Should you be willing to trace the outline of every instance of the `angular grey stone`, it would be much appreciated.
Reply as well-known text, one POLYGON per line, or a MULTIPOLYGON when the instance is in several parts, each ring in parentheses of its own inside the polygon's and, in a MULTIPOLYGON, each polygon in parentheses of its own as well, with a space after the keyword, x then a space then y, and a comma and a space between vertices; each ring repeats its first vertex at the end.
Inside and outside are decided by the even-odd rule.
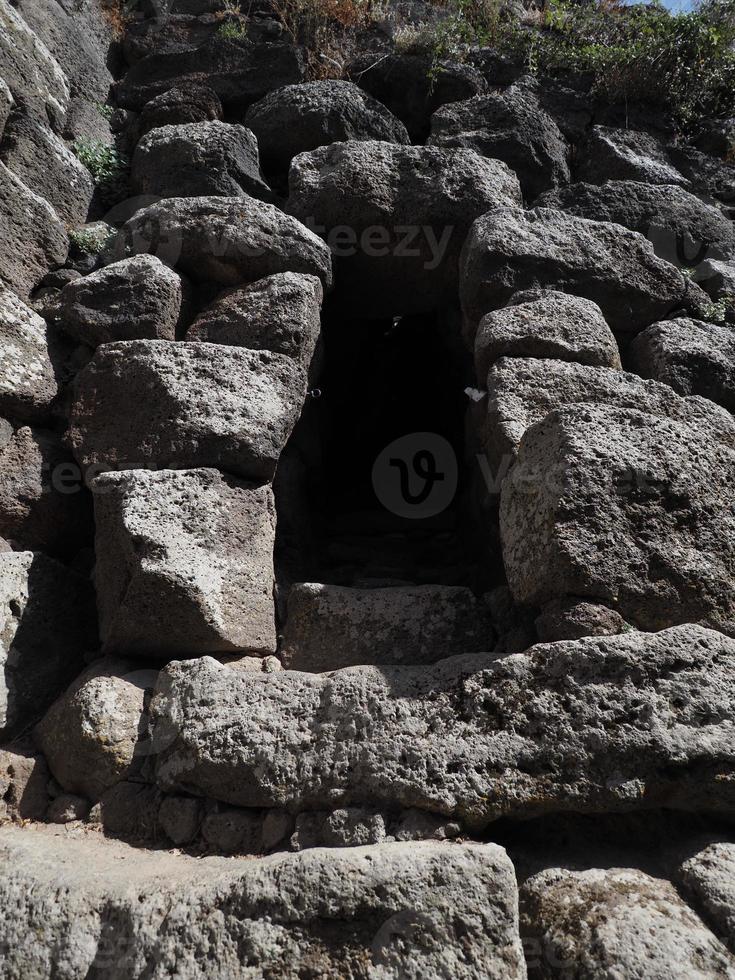
POLYGON ((697 269, 697 278, 704 290, 715 300, 726 299, 731 305, 735 297, 735 260, 721 261, 707 259, 697 269))
POLYGON ((0 555, 0 737, 9 737, 25 728, 39 716, 82 667, 85 655, 96 645, 92 626, 93 598, 87 580, 45 555, 28 552, 5 552, 0 555))
POLYGON ((525 432, 555 409, 574 404, 607 405, 644 411, 660 417, 699 424, 727 446, 735 448, 735 420, 717 406, 702 398, 681 398, 668 385, 643 379, 636 374, 591 366, 566 363, 558 360, 527 358, 506 358, 493 365, 487 377, 488 395, 486 425, 483 442, 493 472, 500 466, 505 471, 518 452, 518 448, 525 432))
POLYGON ((57 3, 52 0, 18 0, 13 4, 25 21, 63 69, 68 82, 71 96, 64 121, 64 135, 69 138, 94 135, 89 128, 78 125, 84 121, 78 110, 80 106, 94 110, 102 103, 106 103, 113 78, 111 69, 115 69, 115 51, 120 29, 115 13, 96 0, 76 0, 73 4, 57 3))
POLYGON ((600 185, 580 182, 545 194, 536 201, 536 206, 560 209, 579 217, 617 223, 642 234, 650 240, 658 256, 677 265, 695 268, 700 279, 699 266, 707 259, 718 260, 735 253, 735 230, 731 221, 717 208, 677 185, 658 185, 630 180, 610 180, 600 185))
POLYGON ((323 230, 333 242, 341 297, 360 317, 429 311, 445 300, 456 297, 458 253, 474 219, 497 205, 521 204, 520 190, 516 176, 501 162, 482 158, 470 150, 398 145, 381 141, 337 143, 295 157, 289 173, 289 210, 308 225, 323 230))
POLYGON ((62 794, 54 799, 50 804, 46 816, 47 823, 64 824, 87 819, 90 809, 90 805, 88 801, 81 797, 70 794, 62 794))
POLYGON ((149 468, 183 469, 212 466, 252 479, 271 478, 279 455, 299 415, 305 394, 305 377, 301 368, 285 355, 210 344, 157 341, 130 341, 102 345, 86 368, 77 377, 68 438, 78 460, 85 468, 93 466, 99 470, 149 468))
POLYGON ((657 257, 650 242, 638 234, 613 223, 592 221, 547 208, 537 208, 527 212, 516 208, 496 208, 475 221, 464 246, 460 260, 460 297, 471 337, 480 317, 504 304, 519 290, 542 287, 559 289, 585 297, 597 303, 610 326, 623 332, 635 332, 664 317, 684 301, 687 291, 685 277, 677 268, 657 257))
POLYGON ((210 469, 153 472, 136 470, 105 474, 94 480, 97 561, 95 575, 103 650, 131 655, 177 655, 240 651, 264 656, 276 650, 273 554, 275 535, 275 507, 269 486, 254 487, 210 469))
POLYGON ((292 357, 308 366, 311 361, 321 329, 320 316, 323 292, 320 280, 315 276, 286 272, 270 276, 243 289, 225 292, 198 315, 187 331, 186 340, 240 346, 255 350, 265 349, 292 357))
POLYGON ((126 840, 142 844, 150 844, 160 838, 158 819, 163 796, 156 788, 137 781, 124 781, 117 783, 103 793, 99 803, 99 821, 105 833, 115 834, 126 840))
POLYGON ((48 789, 50 774, 45 760, 30 740, 23 739, 0 748, 0 825, 8 820, 21 822, 27 820, 40 821, 44 819, 49 802, 48 789))
POLYGON ((172 198, 150 206, 136 213, 124 226, 115 245, 116 257, 121 258, 128 254, 148 253, 156 255, 168 264, 177 267, 197 281, 209 281, 228 286, 244 285, 274 274, 287 271, 318 275, 327 290, 332 283, 331 256, 326 244, 300 223, 274 206, 248 197, 227 198, 205 197, 201 198, 172 198))
POLYGON ((0 161, 0 226, 4 230, 0 242, 0 278, 24 300, 51 267, 63 264, 67 257, 69 242, 65 227, 51 205, 44 199, 30 189, 0 161))
POLYGON ((382 814, 357 807, 346 807, 330 813, 319 811, 306 812, 298 815, 295 822, 295 829, 290 841, 291 847, 296 851, 319 846, 344 847, 361 846, 380 843, 386 838, 385 821, 382 814))
POLYGON ((512 298, 508 306, 490 313, 481 319, 475 339, 474 354, 477 380, 482 388, 486 385, 488 372, 493 363, 502 357, 549 358, 589 365, 619 369, 621 365, 617 343, 598 306, 590 300, 554 290, 542 290, 535 293, 522 293, 512 298))
POLYGON ((138 194, 169 198, 192 197, 215 195, 226 197, 251 196, 269 200, 273 195, 260 172, 257 140, 251 131, 243 126, 215 120, 163 126, 147 133, 138 144, 132 157, 131 180, 133 188, 138 194))
POLYGON ((196 980, 218 976, 241 980, 259 976, 287 977, 317 971, 324 977, 376 976, 409 980, 444 976, 459 980, 520 980, 526 975, 518 929, 517 888, 512 865, 504 850, 494 844, 388 843, 366 848, 315 849, 296 854, 281 853, 264 859, 212 857, 196 858, 153 849, 141 860, 140 850, 96 835, 71 834, 66 829, 0 827, 0 903, 6 911, 0 922, 0 939, 10 976, 50 980, 61 957, 70 978, 100 973, 114 980, 177 975, 196 980))
POLYGON ((63 223, 67 225, 77 225, 86 223, 95 189, 95 184, 88 170, 62 140, 52 132, 50 128, 31 117, 18 112, 12 115, 6 127, 0 151, 0 160, 32 191, 50 203, 63 223))
POLYGON ((51 415, 52 407, 59 393, 59 388, 49 349, 50 333, 44 320, 0 282, 0 414, 24 421, 38 421, 46 419, 51 415))
POLYGON ((91 502, 82 482, 79 468, 55 432, 23 426, 13 433, 7 444, 0 449, 0 535, 12 544, 15 550, 41 551, 54 556, 72 555, 91 542, 92 518, 91 502))
POLYGON ((40 109, 49 110, 53 117, 60 119, 66 110, 70 96, 69 82, 57 61, 46 46, 34 32, 20 13, 6 0, 0 0, 0 74, 15 96, 39 105, 40 109))
POLYGON ((601 604, 570 598, 562 600, 556 600, 546 605, 535 621, 539 641, 544 643, 562 640, 580 639, 589 636, 614 636, 631 629, 623 618, 615 611, 601 604))
POLYGON ((246 39, 229 39, 216 34, 194 50, 148 55, 132 66, 123 79, 115 85, 115 102, 122 108, 141 110, 149 101, 176 86, 195 84, 208 86, 219 96, 223 103, 240 108, 260 98, 273 89, 303 81, 305 73, 304 50, 291 44, 275 43, 254 43, 246 39))
POLYGON ((330 79, 285 87, 270 93, 248 109, 243 121, 256 135, 264 167, 269 172, 285 172, 295 155, 337 142, 378 140, 408 145, 410 139, 405 126, 383 105, 352 82, 330 79))
POLYGON ((509 585, 517 601, 534 606, 565 596, 589 597, 615 609, 632 625, 653 631, 684 622, 702 622, 735 635, 735 519, 730 488, 735 477, 735 450, 718 441, 704 420, 668 420, 645 412, 602 405, 575 405, 556 410, 524 434, 516 464, 502 485, 500 512, 503 558, 509 585))
POLYGON ((688 181, 672 163, 663 145, 654 137, 647 133, 631 129, 619 129, 602 126, 594 126, 581 149, 575 169, 578 180, 601 184, 608 180, 635 180, 651 184, 677 184, 687 187, 688 181))
POLYGON ((224 669, 211 658, 171 663, 163 670, 151 705, 152 747, 157 786, 167 792, 183 788, 236 805, 282 807, 294 812, 323 807, 362 806, 390 810, 412 807, 460 819, 465 826, 479 828, 502 816, 523 818, 567 810, 590 812, 667 808, 732 812, 735 802, 735 752, 729 730, 735 711, 731 689, 735 640, 691 624, 657 634, 636 633, 535 646, 527 654, 463 656, 421 667, 354 667, 322 675, 288 671, 270 674, 238 673, 224 669))
POLYGON ((421 586, 369 589, 357 589, 313 583, 301 583, 292 586, 288 599, 288 612, 280 654, 284 666, 292 670, 324 671, 363 664, 428 664, 455 654, 491 649, 493 642, 492 630, 480 604, 468 588, 425 585, 421 586))
POLYGON ((735 976, 735 961, 724 946, 693 910, 684 903, 670 882, 653 877, 637 869, 620 868, 577 870, 552 868, 534 875, 521 888, 521 926, 529 968, 537 978, 577 977, 595 980, 612 977, 679 977, 694 980, 728 980, 735 976))
POLYGON ((136 122, 137 135, 141 138, 154 129, 164 126, 176 126, 182 124, 204 122, 222 119, 223 113, 221 101, 215 92, 207 86, 195 85, 184 85, 174 87, 154 98, 144 106, 136 122))
POLYGON ((204 839, 216 853, 231 854, 259 854, 262 849, 262 819, 259 814, 240 809, 224 809, 207 815, 202 822, 201 832, 204 839))
POLYGON ((146 692, 155 686, 156 672, 150 669, 139 669, 133 664, 122 659, 107 658, 91 664, 54 703, 34 730, 35 739, 42 751, 55 778, 65 791, 83 796, 92 801, 98 800, 104 792, 137 771, 146 752, 144 715, 146 692))
POLYGON ((184 298, 184 287, 180 276, 153 255, 138 255, 111 264, 89 275, 66 284, 61 293, 59 314, 60 326, 69 336, 90 347, 116 341, 144 339, 175 340, 177 326, 181 318, 184 298))
POLYGON ((190 797, 181 797, 169 796, 162 801, 158 816, 158 821, 164 833, 174 845, 179 846, 192 842, 199 833, 202 817, 202 806, 201 801, 190 797))
POLYGON ((730 328, 683 317, 651 325, 637 337, 631 346, 631 365, 638 374, 668 384, 681 395, 700 395, 717 403, 735 414, 735 332, 730 328))
POLYGON ((552 117, 543 109, 535 92, 528 85, 515 84, 502 91, 481 95, 464 102, 454 102, 442 107, 432 115, 430 145, 445 147, 461 147, 475 151, 482 156, 502 160, 517 174, 525 197, 531 201, 542 192, 570 180, 569 160, 570 148, 552 117))
POLYGON ((735 843, 715 840, 705 842, 696 847, 681 863, 675 873, 676 880, 692 903, 708 922, 712 923, 732 951, 735 951, 735 843))

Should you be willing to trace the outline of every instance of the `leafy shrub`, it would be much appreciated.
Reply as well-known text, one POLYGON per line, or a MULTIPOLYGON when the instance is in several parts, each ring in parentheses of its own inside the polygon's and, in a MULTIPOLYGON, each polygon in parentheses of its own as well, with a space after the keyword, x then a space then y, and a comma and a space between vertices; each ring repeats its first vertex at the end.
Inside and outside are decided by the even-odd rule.
POLYGON ((499 0, 448 0, 448 17, 434 27, 398 38, 404 49, 429 51, 433 59, 433 71, 443 58, 463 59, 474 46, 490 46, 536 73, 588 75, 591 79, 593 94, 603 100, 622 103, 640 100, 662 106, 685 129, 692 127, 698 118, 735 113, 735 0, 703 0, 692 12, 672 14, 659 4, 623 6, 614 0, 602 0, 596 3, 579 3, 572 0, 550 0, 534 25, 530 19, 523 23, 505 11, 499 0))
POLYGON ((86 139, 79 139, 72 146, 73 150, 80 161, 88 170, 97 184, 102 186, 111 184, 120 178, 127 166, 127 160, 119 153, 115 147, 98 140, 86 139))
POLYGON ((102 229, 95 230, 85 229, 76 230, 69 233, 69 241, 81 251, 89 254, 96 255, 100 254, 115 233, 114 229, 110 228, 106 231, 102 229))
POLYGON ((238 21, 230 20, 221 24, 218 29, 218 34, 223 37, 230 39, 239 39, 247 36, 247 28, 246 24, 238 21))

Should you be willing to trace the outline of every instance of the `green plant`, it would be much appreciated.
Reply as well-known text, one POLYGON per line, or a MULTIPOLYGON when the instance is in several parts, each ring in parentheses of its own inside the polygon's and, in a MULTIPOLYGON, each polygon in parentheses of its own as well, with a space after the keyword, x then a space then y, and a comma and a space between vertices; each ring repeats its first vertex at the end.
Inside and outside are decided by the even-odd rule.
POLYGON ((699 118, 735 113, 735 0, 702 0, 694 10, 686 13, 671 13, 658 3, 625 6, 613 0, 585 3, 574 0, 548 0, 535 25, 510 16, 498 0, 447 0, 449 13, 444 20, 411 39, 412 47, 431 53, 430 75, 435 75, 442 59, 463 59, 474 46, 490 46, 535 73, 566 75, 575 74, 590 77, 593 94, 604 101, 626 103, 639 100, 658 105, 671 114, 684 131, 694 125, 699 118))
POLYGON ((114 107, 98 101, 94 103, 94 104, 97 111, 102 117, 108 121, 110 121, 114 112, 114 107))
POLYGON ((80 139, 74 143, 72 147, 79 160, 88 170, 98 185, 109 185, 121 177, 127 166, 127 160, 115 147, 98 140, 80 139))
POLYGON ((110 229, 106 231, 102 229, 95 230, 85 229, 82 229, 69 232, 69 241, 81 251, 90 254, 96 255, 101 253, 111 238, 115 234, 114 229, 110 229))
POLYGON ((219 27, 217 33, 221 36, 230 39, 240 39, 247 36, 247 27, 245 23, 233 20, 229 20, 222 23, 219 27))
POLYGON ((708 305, 704 313, 705 318, 711 322, 721 324, 735 320, 735 295, 726 295, 708 305))

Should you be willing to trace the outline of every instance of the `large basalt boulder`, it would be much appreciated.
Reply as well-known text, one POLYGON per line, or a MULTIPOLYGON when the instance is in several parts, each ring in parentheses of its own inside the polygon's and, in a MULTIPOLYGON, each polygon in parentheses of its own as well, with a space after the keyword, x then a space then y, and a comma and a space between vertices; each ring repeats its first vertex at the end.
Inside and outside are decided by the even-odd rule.
POLYGON ((97 801, 105 791, 119 782, 137 774, 147 751, 146 730, 144 717, 146 696, 155 686, 156 670, 138 668, 135 664, 121 659, 105 658, 89 666, 54 703, 34 729, 34 737, 42 751, 57 782, 67 792, 79 794, 91 801, 97 801))
POLYGON ((145 339, 174 340, 184 307, 185 288, 180 276, 153 255, 138 255, 111 264, 89 275, 69 282, 62 288, 59 305, 59 326, 73 339, 90 347, 117 341, 145 339))
POLYGON ((223 116, 223 107, 218 95, 207 85, 185 84, 180 86, 176 86, 150 100, 143 108, 135 123, 138 140, 152 130, 161 127, 220 120, 223 116))
POLYGON ((101 345, 89 364, 77 376, 68 439, 80 464, 99 470, 216 467, 251 479, 270 479, 279 456, 300 413, 305 395, 305 374, 299 365, 284 355, 212 344, 157 341, 132 341, 101 345))
POLYGON ((7 738, 25 728, 39 716, 82 667, 85 655, 96 646, 91 588, 85 579, 45 555, 28 552, 5 552, 0 555, 0 737, 7 738))
POLYGON ((574 870, 551 868, 534 875, 523 884, 520 895, 521 926, 527 957, 536 977, 549 978, 561 975, 599 980, 609 977, 654 977, 726 978, 735 974, 735 961, 724 945, 693 910, 686 905, 670 882, 634 869, 614 868, 574 870))
POLYGON ((325 977, 380 977, 413 980, 447 975, 458 980, 521 980, 526 974, 518 929, 517 890, 512 864, 503 849, 493 844, 387 843, 372 847, 310 850, 260 859, 186 856, 153 849, 142 861, 140 849, 96 835, 76 837, 61 829, 37 828, 26 831, 10 827, 0 829, 0 900, 7 911, 0 923, 0 942, 7 951, 8 967, 14 976, 51 978, 62 954, 70 977, 96 973, 142 980, 154 964, 157 975, 181 975, 198 980, 214 975, 242 980, 258 976, 286 977, 318 973, 325 977))
POLYGON ((555 409, 575 404, 608 405, 620 408, 641 410, 656 416, 699 425, 730 448, 735 448, 735 420, 717 406, 702 398, 681 398, 668 385, 642 379, 636 374, 603 368, 566 363, 559 360, 526 358, 506 358, 493 365, 487 377, 488 397, 485 436, 486 447, 493 465, 515 458, 524 432, 555 409))
POLYGON ((337 143, 296 157, 291 165, 289 211, 327 237, 333 246, 341 297, 360 316, 424 312, 456 297, 458 255, 468 230, 477 216, 499 205, 520 204, 519 182, 503 162, 483 159, 470 150, 404 146, 383 142, 337 143))
POLYGON ((305 62, 302 49, 283 43, 254 43, 246 39, 231 39, 216 35, 194 50, 149 55, 137 62, 115 86, 115 97, 118 105, 128 109, 140 110, 151 100, 172 88, 190 84, 205 85, 213 90, 223 103, 237 107, 245 106, 257 100, 273 89, 303 81, 305 73, 305 62))
POLYGON ((174 792, 180 787, 237 805, 285 807, 293 812, 329 806, 412 807, 461 818, 466 826, 480 828, 502 815, 523 818, 557 811, 645 810, 664 806, 672 809, 733 811, 735 756, 729 730, 735 707, 732 695, 734 641, 716 632, 689 625, 656 634, 637 633, 534 646, 527 654, 463 656, 420 667, 354 667, 321 675, 287 671, 263 674, 230 671, 209 658, 171 663, 162 672, 151 704, 153 760, 158 788, 174 792))
POLYGON ((13 4, 25 21, 63 69, 69 84, 70 98, 64 124, 64 135, 71 139, 79 137, 95 138, 93 115, 102 120, 97 111, 100 104, 106 103, 118 62, 116 55, 120 24, 113 11, 97 0, 77 0, 72 4, 57 3, 52 0, 18 0, 13 4))
POLYGON ((610 326, 622 332, 635 332, 664 317, 683 302, 687 293, 687 284, 680 270, 656 256, 652 246, 643 236, 616 224, 579 218, 554 209, 541 208, 525 211, 516 208, 498 207, 476 220, 464 245, 460 261, 460 295, 468 331, 473 337, 476 325, 484 314, 505 304, 516 291, 529 288, 548 287, 580 295, 597 303, 610 326))
POLYGON ((396 53, 377 58, 371 51, 356 57, 348 66, 349 77, 367 92, 382 103, 405 124, 413 143, 423 143, 429 134, 431 114, 441 106, 449 103, 467 100, 487 90, 487 83, 480 70, 469 64, 442 60, 438 62, 429 55, 419 55, 396 53))
POLYGON ((631 365, 643 377, 652 378, 669 385, 681 395, 699 395, 718 403, 730 412, 735 414, 735 334, 731 328, 684 318, 653 324, 635 339, 631 349, 631 365))
POLYGON ((661 258, 687 268, 696 268, 707 259, 719 260, 735 253, 735 230, 732 223, 719 208, 706 202, 677 185, 657 185, 631 180, 611 180, 601 184, 579 183, 544 194, 535 202, 536 206, 561 209, 579 217, 618 223, 647 237, 661 258))
POLYGON ((20 822, 30 820, 44 820, 49 802, 48 787, 50 776, 47 764, 30 739, 22 738, 5 747, 0 747, 0 825, 10 820, 20 822))
POLYGON ((293 157, 302 152, 311 151, 334 142, 377 140, 405 144, 411 142, 405 126, 383 105, 352 82, 340 80, 325 80, 290 86, 271 92, 247 111, 244 121, 257 137, 263 164, 267 172, 286 172, 293 157))
POLYGON ((525 197, 530 201, 544 191, 570 180, 569 160, 570 148, 552 117, 542 108, 532 88, 521 84, 511 86, 503 92, 481 95, 464 102, 455 102, 444 106, 432 115, 430 145, 445 147, 461 147, 475 151, 482 156, 502 160, 517 174, 525 197))
POLYGON ((314 353, 321 329, 320 314, 323 292, 320 280, 315 276, 286 272, 267 277, 240 290, 228 291, 199 313, 187 331, 186 340, 245 347, 254 350, 264 349, 289 356, 308 366, 314 353))
POLYGON ((331 257, 328 247, 309 229, 274 206, 248 197, 170 198, 137 212, 121 229, 114 248, 117 258, 132 254, 152 254, 198 281, 213 282, 228 286, 244 285, 274 274, 287 271, 317 275, 327 290, 332 284, 331 257))
POLYGON ((276 651, 273 554, 275 534, 275 508, 270 487, 254 487, 210 469, 153 472, 133 470, 99 476, 94 483, 97 561, 95 575, 103 650, 130 655, 160 654, 199 655, 204 652, 246 652, 262 656, 276 651))
POLYGON ((594 126, 579 152, 575 168, 577 180, 601 184, 608 180, 633 180, 651 184, 676 184, 687 186, 688 182, 671 161, 664 146, 653 135, 632 129, 619 129, 602 126, 594 126))
POLYGON ((140 140, 132 157, 131 180, 133 188, 138 194, 166 198, 210 196, 236 197, 248 195, 269 200, 273 195, 260 172, 257 140, 251 131, 245 127, 215 120, 164 126, 151 131, 140 140))
POLYGON ((58 349, 54 339, 44 320, 20 300, 17 295, 0 283, 0 415, 23 421, 40 421, 48 418, 59 393, 56 365, 58 349))
POLYGON ((503 557, 510 588, 518 602, 535 605, 566 596, 592 597, 619 611, 630 624, 653 631, 679 623, 700 621, 735 635, 735 520, 730 489, 735 478, 735 450, 716 440, 707 424, 663 419, 643 411, 606 406, 576 405, 554 411, 524 434, 516 464, 502 486, 500 516, 503 557))
POLYGON ((88 170, 62 141, 49 128, 33 118, 19 112, 13 114, 6 126, 0 151, 0 161, 31 189, 50 203, 63 223, 69 226, 84 224, 87 220, 95 188, 94 182, 88 170))
POLYGON ((59 557, 72 555, 91 542, 92 513, 89 495, 82 485, 80 471, 58 434, 52 431, 24 426, 8 434, 7 442, 0 434, 0 535, 17 550, 41 551, 59 557))
POLYGON ((731 162, 703 152, 683 143, 667 145, 667 153, 677 168, 690 183, 693 191, 705 197, 717 199, 730 205, 735 202, 735 165, 731 162))
POLYGON ((675 877, 677 882, 708 922, 712 923, 727 944, 731 951, 735 952, 735 843, 715 839, 701 842, 698 846, 688 845, 686 856, 677 867, 675 877))
POLYGON ((359 589, 313 583, 301 583, 292 586, 289 594, 287 618, 280 654, 285 667, 293 670, 324 671, 363 664, 427 664, 457 654, 490 649, 492 645, 492 632, 487 614, 469 589, 444 586, 429 586, 359 589))
POLYGON ((40 114, 48 112, 53 119, 60 121, 68 107, 70 96, 69 82, 63 70, 48 48, 28 24, 24 17, 6 0, 0 0, 0 74, 15 97, 37 107, 40 114))
POLYGON ((4 231, 0 240, 0 278, 24 300, 50 268, 64 263, 69 249, 69 239, 64 225, 48 201, 37 194, 0 161, 0 225, 4 231))
POLYGON ((583 364, 617 369, 621 367, 617 343, 598 306, 593 301, 554 290, 541 290, 517 294, 506 307, 488 314, 481 321, 475 338, 474 353, 476 376, 481 387, 485 387, 489 368, 502 357, 550 358, 583 364))

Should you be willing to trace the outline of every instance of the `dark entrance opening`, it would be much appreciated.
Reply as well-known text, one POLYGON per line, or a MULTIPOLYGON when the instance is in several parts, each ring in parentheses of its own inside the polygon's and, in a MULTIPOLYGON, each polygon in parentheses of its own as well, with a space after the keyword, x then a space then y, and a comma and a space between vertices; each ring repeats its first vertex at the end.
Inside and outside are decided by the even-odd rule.
POLYGON ((307 580, 358 587, 406 584, 466 585, 477 590, 483 586, 478 577, 479 539, 473 524, 469 478, 473 458, 465 437, 468 400, 465 389, 473 384, 472 360, 461 339, 457 314, 438 313, 371 321, 345 317, 327 303, 322 316, 322 348, 314 382, 321 394, 310 399, 279 466, 275 489, 280 512, 277 563, 288 581, 307 580), (373 471, 376 461, 395 440, 426 432, 447 442, 457 465, 456 490, 438 512, 418 519, 395 511, 377 492, 373 471))

